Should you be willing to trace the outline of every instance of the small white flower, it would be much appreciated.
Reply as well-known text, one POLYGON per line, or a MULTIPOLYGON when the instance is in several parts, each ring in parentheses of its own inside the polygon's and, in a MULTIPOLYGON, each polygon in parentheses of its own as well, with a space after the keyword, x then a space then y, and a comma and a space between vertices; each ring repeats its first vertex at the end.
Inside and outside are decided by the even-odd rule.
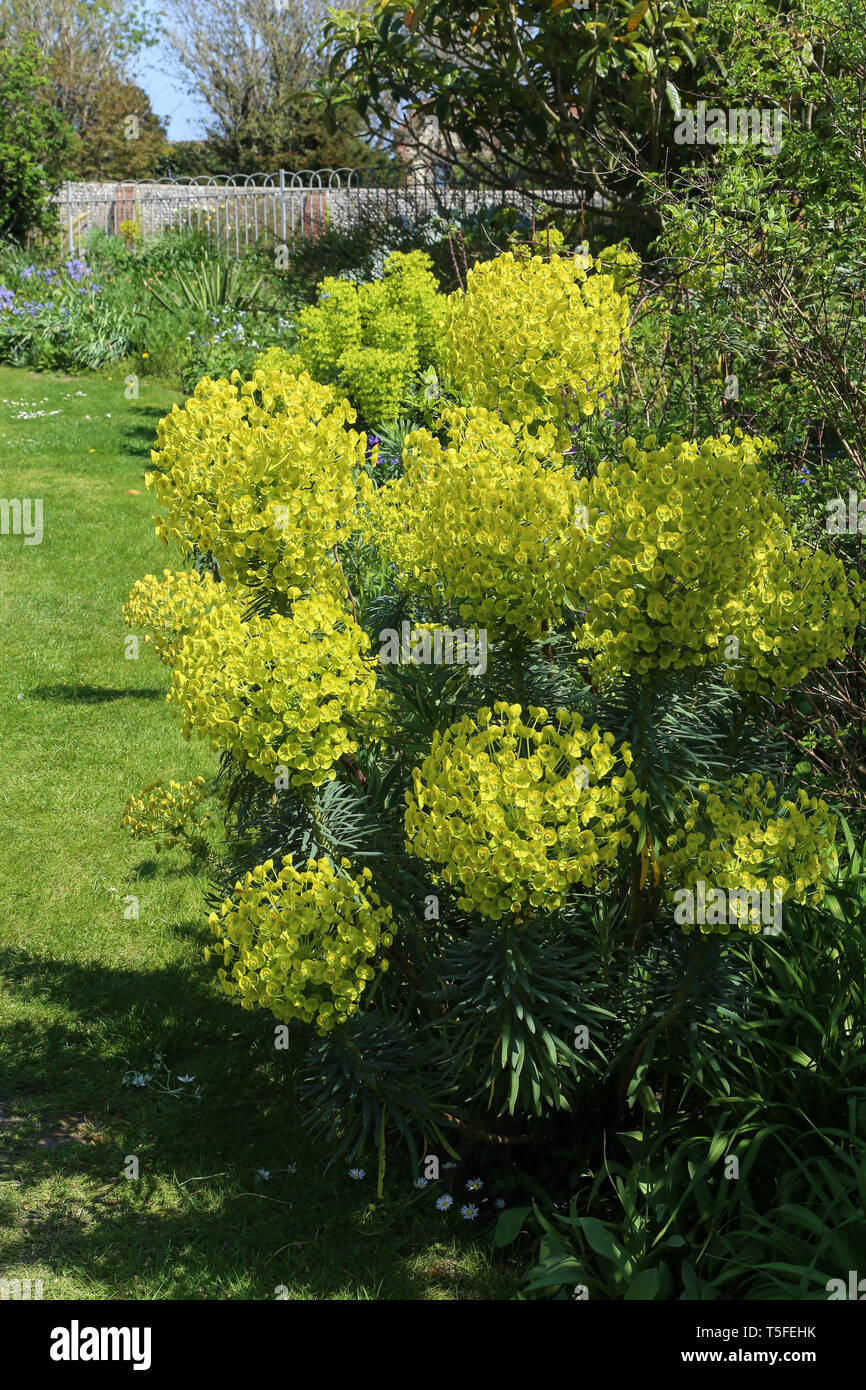
POLYGON ((465 1185, 468 1191, 479 1191, 483 1188, 484 1184, 482 1180, 478 1178, 468 1179, 465 1185))
POLYGON ((182 1083, 189 1083, 195 1080, 195 1076, 191 1075, 185 1076, 178 1076, 178 1081, 182 1083))
POLYGON ((260 1167, 255 1174, 256 1178, 266 1182, 270 1177, 270 1171, 260 1167))
POLYGON ((449 1195, 445 1195, 437 1199, 436 1204, 437 1209, 441 1211, 447 1211, 453 1204, 453 1198, 449 1195))
POLYGON ((455 1162, 447 1162, 442 1165, 443 1169, 453 1169, 457 1166, 455 1162))
POLYGON ((421 1177, 419 1177, 414 1180, 414 1187, 417 1189, 421 1189, 425 1188, 428 1184, 428 1179, 421 1177))
POLYGON ((473 1204, 466 1204, 460 1208, 461 1217, 465 1220, 474 1220, 478 1214, 478 1207, 473 1204))
POLYGON ((497 1209, 504 1209, 506 1205, 505 1199, 500 1198, 496 1198, 494 1204, 497 1209))
POLYGON ((294 1175, 297 1171, 297 1163, 291 1163, 287 1165, 287 1171, 290 1175, 294 1175))
POLYGON ((353 1168, 349 1170, 349 1177, 355 1180, 363 1179, 365 1175, 365 1170, 361 1168, 353 1168))

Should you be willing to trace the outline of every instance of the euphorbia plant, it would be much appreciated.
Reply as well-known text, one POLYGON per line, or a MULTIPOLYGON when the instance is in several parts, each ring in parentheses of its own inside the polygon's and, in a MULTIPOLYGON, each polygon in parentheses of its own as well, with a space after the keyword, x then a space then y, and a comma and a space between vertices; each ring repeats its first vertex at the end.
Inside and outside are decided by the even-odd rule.
MULTIPOLYGON (((127 618, 151 623, 185 733, 207 737, 221 753, 237 855, 217 868, 223 905, 210 916, 222 987, 243 1005, 297 1024, 313 1118, 354 1151, 397 1130, 410 1142, 448 1142, 448 1129, 528 1141, 552 1113, 582 1105, 620 1054, 634 1014, 635 980, 683 966, 675 894, 704 884, 741 893, 774 891, 798 905, 819 898, 833 863, 833 816, 825 804, 786 782, 787 765, 760 733, 760 705, 845 649, 860 595, 838 560, 795 548, 761 462, 768 443, 735 436, 695 443, 626 440, 618 459, 590 470, 570 444, 615 385, 628 302, 617 272, 563 253, 545 259, 508 254, 469 273, 466 289, 445 300, 441 367, 452 388, 434 425, 408 433, 398 475, 385 478, 339 387, 269 363, 248 381, 201 382, 193 398, 161 422, 151 481, 165 510, 158 529, 194 561, 196 577, 170 573, 136 586, 127 618), (484 666, 461 659, 468 630, 486 632, 484 666)), ((748 913, 698 920, 700 940, 736 927, 761 930, 748 913)))

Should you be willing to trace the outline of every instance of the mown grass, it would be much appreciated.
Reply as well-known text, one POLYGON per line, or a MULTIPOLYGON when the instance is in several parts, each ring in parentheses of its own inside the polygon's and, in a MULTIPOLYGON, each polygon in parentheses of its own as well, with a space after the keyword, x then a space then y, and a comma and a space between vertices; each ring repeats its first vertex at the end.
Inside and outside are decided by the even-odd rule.
POLYGON ((0 705, 3 734, 0 906, 0 1278, 42 1279, 45 1299, 399 1299, 510 1298, 517 1282, 512 1268, 493 1257, 489 1236, 496 1185, 486 1184, 479 1220, 472 1227, 458 1216, 468 1172, 460 1166, 419 1192, 405 1163, 390 1167, 383 1202, 376 1201, 374 1163, 359 1182, 349 1178, 345 1161, 324 1172, 328 1155, 302 1129, 293 1084, 294 1053, 274 1050, 273 1019, 240 1011, 223 996, 200 951, 207 935, 202 899, 206 879, 181 852, 155 856, 118 826, 128 794, 162 775, 182 781, 215 770, 209 749, 183 742, 164 705, 167 673, 143 643, 138 659, 127 659, 121 606, 135 578, 175 562, 154 538, 144 477, 157 421, 176 398, 166 387, 142 382, 138 400, 126 400, 122 373, 74 380, 0 368, 1 496, 44 499, 44 537, 40 545, 25 545, 22 536, 0 535, 0 705), (158 1052, 173 1073, 195 1076, 180 1098, 122 1083, 126 1070, 147 1071, 158 1052), (456 1202, 447 1214, 435 1210, 435 1198, 450 1190, 456 1202), (131 894, 139 900, 138 919, 124 916, 131 894))

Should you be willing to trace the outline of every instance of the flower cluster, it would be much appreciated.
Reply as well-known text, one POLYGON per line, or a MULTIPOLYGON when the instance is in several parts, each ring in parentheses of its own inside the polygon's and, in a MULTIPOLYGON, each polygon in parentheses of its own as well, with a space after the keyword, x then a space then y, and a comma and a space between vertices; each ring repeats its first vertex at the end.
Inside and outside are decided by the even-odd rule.
POLYGON ((18 318, 36 317, 47 310, 56 309, 62 314, 69 315, 69 305, 60 301, 74 290, 86 296, 100 293, 102 287, 93 280, 93 272, 83 260, 73 259, 64 264, 65 278, 62 272, 50 267, 39 268, 32 264, 21 268, 18 280, 36 288, 36 282, 52 292, 50 300, 25 298, 18 293, 24 287, 20 284, 17 290, 0 284, 0 312, 18 318))
POLYGON ((262 372, 266 376, 270 376, 276 372, 281 372, 294 376, 299 376, 306 370, 302 360, 298 354, 278 345, 272 345, 258 355, 254 361, 254 373, 262 372))
POLYGON ((596 269, 612 276, 615 288, 618 293, 633 294, 639 282, 641 267, 640 257, 628 247, 627 242, 621 242, 605 248, 599 253, 595 261, 596 269))
POLYGON ((600 463, 595 477, 579 480, 580 504, 585 524, 573 534, 573 607, 588 614, 576 640, 592 654, 597 681, 633 674, 647 680, 656 672, 719 664, 736 652, 741 664, 731 668, 727 679, 750 689, 778 691, 800 680, 810 668, 842 653, 857 613, 842 563, 823 553, 795 552, 781 504, 771 496, 770 480, 760 465, 766 442, 736 435, 692 444, 676 436, 662 449, 651 436, 640 449, 632 438, 624 441, 624 463, 600 463))
POLYGON ((214 951, 224 962, 218 972, 225 993, 238 997, 243 1008, 266 1007, 279 1021, 313 1023, 323 1035, 356 1011, 363 992, 378 970, 386 970, 389 962, 380 955, 394 941, 391 908, 383 905, 370 886, 371 872, 366 868, 356 877, 349 876, 350 862, 343 858, 340 873, 325 859, 310 859, 303 871, 295 869, 288 855, 277 873, 272 860, 256 867, 235 885, 235 891, 209 919, 218 943, 214 951))
POLYGON ((742 596, 743 617, 737 623, 740 660, 725 676, 735 688, 776 698, 805 679, 810 671, 842 656, 856 628, 863 605, 864 587, 854 572, 848 573, 842 560, 808 546, 797 548, 788 530, 768 528, 763 553, 742 596))
POLYGON ((572 472, 556 454, 554 428, 546 425, 534 436, 485 409, 444 411, 443 424, 450 430, 447 448, 425 428, 413 432, 405 442, 403 475, 379 488, 370 506, 371 536, 397 570, 402 591, 432 594, 458 604, 461 617, 495 632, 521 633, 540 639, 545 624, 558 623, 571 576, 573 526, 578 488, 572 472))
POLYGON ((150 784, 139 793, 129 797, 121 825, 129 831, 133 838, 154 838, 157 850, 184 843, 195 853, 205 853, 208 848, 206 829, 214 823, 211 815, 201 809, 203 800, 208 796, 207 785, 203 776, 183 784, 170 780, 167 784, 159 780, 150 784))
POLYGON ((92 269, 87 265, 85 261, 79 258, 72 258, 66 261, 64 267, 68 275, 75 283, 79 283, 83 280, 92 277, 93 273, 92 269))
POLYGON ((340 594, 345 587, 331 556, 334 545, 355 528, 355 503, 369 481, 363 467, 366 437, 347 427, 356 417, 346 401, 337 400, 331 387, 277 370, 271 373, 255 372, 247 383, 235 372, 231 381, 204 379, 181 410, 176 406, 158 425, 158 448, 151 453, 156 469, 146 480, 168 512, 166 520, 157 519, 157 531, 163 540, 174 539, 183 553, 210 552, 217 560, 222 578, 231 585, 266 586, 291 595, 312 590, 340 594))
POLYGON ((301 365, 317 380, 334 383, 345 389, 366 422, 385 423, 396 418, 403 398, 419 368, 438 363, 446 300, 440 293, 426 253, 417 251, 392 254, 385 259, 383 279, 360 284, 327 276, 319 287, 318 304, 304 308, 299 315, 297 356, 301 365))
POLYGON ((156 653, 165 664, 172 665, 184 635, 192 630, 202 615, 226 599, 225 587, 217 584, 209 573, 164 570, 162 579, 150 574, 135 582, 123 610, 127 627, 147 629, 144 642, 152 642, 156 653))
POLYGON ((592 415, 600 395, 609 389, 618 375, 622 340, 628 319, 628 300, 616 291, 612 274, 590 273, 574 258, 556 255, 547 260, 539 256, 521 260, 508 251, 493 260, 473 266, 468 275, 466 293, 449 296, 445 368, 454 386, 473 404, 500 411, 507 421, 527 424, 554 422, 565 449, 570 441, 566 427, 566 394, 571 417, 592 415))
POLYGON ((757 773, 735 778, 722 797, 705 782, 678 792, 683 819, 660 846, 659 867, 667 891, 678 884, 689 888, 702 880, 720 889, 747 892, 779 890, 784 899, 800 903, 820 901, 824 895, 824 881, 834 868, 836 819, 824 801, 799 790, 796 799, 780 797, 772 781, 757 773))
POLYGON ((230 749, 239 763, 271 783, 286 769, 288 783, 297 788, 315 787, 335 777, 334 764, 358 749, 357 735, 377 736, 385 701, 376 684, 376 657, 368 655, 370 639, 334 598, 320 594, 295 602, 290 616, 246 616, 240 603, 226 602, 210 610, 183 639, 174 664, 169 702, 178 710, 183 734, 209 738, 216 750, 230 749))
POLYGON ((413 789, 407 793, 405 824, 408 849, 420 858, 440 866, 439 879, 459 890, 458 905, 498 921, 509 912, 525 914, 557 911, 572 886, 604 883, 621 850, 630 845, 642 796, 630 767, 633 757, 627 744, 614 748, 614 735, 583 726, 580 716, 560 708, 551 721, 547 710, 499 702, 435 735, 430 754, 413 774, 413 789))
POLYGON ((364 419, 381 423, 396 419, 418 365, 415 348, 360 346, 346 349, 340 357, 340 382, 364 419))

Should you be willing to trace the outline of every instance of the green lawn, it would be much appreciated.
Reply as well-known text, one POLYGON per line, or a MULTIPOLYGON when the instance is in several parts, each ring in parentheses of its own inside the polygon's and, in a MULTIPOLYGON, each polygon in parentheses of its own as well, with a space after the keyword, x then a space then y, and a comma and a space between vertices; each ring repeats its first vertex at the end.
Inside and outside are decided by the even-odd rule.
POLYGON ((280 1285, 294 1298, 508 1299, 515 1289, 514 1271, 490 1254, 490 1202, 474 1227, 460 1219, 464 1167, 418 1193, 407 1166, 390 1168, 384 1202, 376 1202, 374 1161, 361 1181, 350 1180, 345 1161, 324 1173, 327 1154, 304 1135, 295 1105, 291 1053, 275 1051, 270 1017, 246 1013, 225 1000, 200 952, 207 939, 202 878, 179 851, 157 857, 118 826, 127 795, 162 775, 184 781, 215 768, 208 748, 183 742, 164 704, 168 674, 143 642, 139 660, 126 659, 122 604, 135 578, 176 562, 154 537, 144 477, 157 421, 176 398, 164 387, 142 383, 139 400, 126 400, 122 375, 70 379, 2 368, 0 374, 1 496, 43 499, 43 542, 26 546, 21 535, 0 535, 0 716, 3 733, 0 905, 0 1277, 42 1279, 45 1299, 270 1299, 280 1285), (123 1085, 125 1070, 147 1070, 158 1052, 174 1074, 193 1074, 201 1099, 123 1085), (435 1211, 435 1197, 450 1190, 456 1201, 449 1213, 435 1211), (124 917, 124 899, 138 898, 138 919, 124 917), (138 1158, 138 1179, 123 1175, 129 1155, 138 1158))

